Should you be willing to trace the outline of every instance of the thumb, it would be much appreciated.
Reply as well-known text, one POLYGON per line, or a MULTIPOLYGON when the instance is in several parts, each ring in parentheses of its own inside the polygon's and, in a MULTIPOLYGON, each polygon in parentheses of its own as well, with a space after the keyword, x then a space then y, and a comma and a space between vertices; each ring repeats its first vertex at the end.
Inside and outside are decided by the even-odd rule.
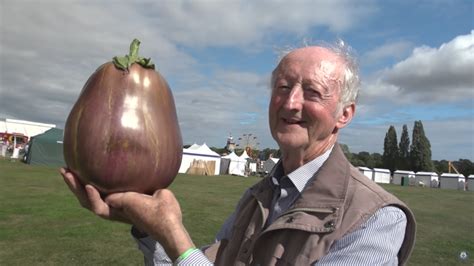
POLYGON ((117 209, 134 209, 140 207, 148 202, 146 201, 152 198, 151 197, 151 196, 138 193, 134 192, 124 192, 122 193, 118 193, 110 194, 110 195, 106 197, 105 202, 111 207, 117 209))
POLYGON ((125 193, 116 193, 108 195, 105 199, 105 202, 111 207, 117 209, 123 209, 125 206, 126 201, 124 201, 125 193))
POLYGON ((129 205, 133 204, 132 201, 137 196, 132 194, 139 194, 132 192, 124 192, 122 193, 114 193, 109 195, 105 198, 105 202, 111 207, 115 209, 119 209, 119 210, 127 208, 129 205))

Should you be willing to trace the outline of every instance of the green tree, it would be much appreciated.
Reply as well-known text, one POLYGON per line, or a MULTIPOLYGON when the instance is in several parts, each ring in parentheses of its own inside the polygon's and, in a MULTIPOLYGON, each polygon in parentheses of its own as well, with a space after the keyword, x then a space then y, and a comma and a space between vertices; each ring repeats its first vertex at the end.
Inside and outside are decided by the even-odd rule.
POLYGON ((412 143, 410 147, 410 158, 411 170, 416 172, 421 171, 433 171, 434 169, 433 163, 431 159, 432 154, 431 153, 431 146, 429 141, 424 132, 423 125, 421 121, 415 121, 412 134, 412 143))
POLYGON ((389 128, 384 140, 384 151, 382 157, 384 168, 386 168, 393 172, 394 171, 396 170, 398 163, 399 155, 399 151, 397 141, 397 137, 395 128, 391 125, 389 128))
POLYGON ((359 159, 357 155, 358 154, 352 153, 352 155, 350 161, 351 164, 357 167, 361 166, 365 166, 365 162, 359 159))
POLYGON ((375 166, 375 165, 369 152, 363 151, 361 152, 359 152, 357 156, 359 160, 363 161, 365 166, 369 168, 374 168, 375 166))
POLYGON ((377 168, 383 168, 383 164, 382 155, 379 153, 372 153, 371 155, 373 163, 374 163, 374 167, 377 168))
POLYGON ((458 171, 466 177, 467 177, 472 174, 474 174, 474 163, 472 162, 468 159, 460 159, 457 161, 452 162, 458 171))
POLYGON ((447 160, 443 160, 437 161, 439 160, 433 160, 434 169, 440 176, 443 173, 448 173, 449 171, 448 166, 448 162, 447 160))
POLYGON ((407 170, 410 168, 409 159, 409 151, 410 141, 407 126, 408 125, 404 124, 402 130, 402 132, 399 144, 399 163, 398 168, 401 169, 407 170))

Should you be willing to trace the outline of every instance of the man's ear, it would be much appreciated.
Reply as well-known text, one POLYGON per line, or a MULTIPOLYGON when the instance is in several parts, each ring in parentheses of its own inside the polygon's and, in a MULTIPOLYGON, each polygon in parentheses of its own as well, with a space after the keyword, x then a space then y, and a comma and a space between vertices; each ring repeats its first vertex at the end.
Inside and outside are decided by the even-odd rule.
POLYGON ((351 103, 351 104, 344 106, 337 120, 336 127, 336 128, 340 129, 345 127, 346 126, 350 123, 352 119, 355 114, 355 103, 351 103))

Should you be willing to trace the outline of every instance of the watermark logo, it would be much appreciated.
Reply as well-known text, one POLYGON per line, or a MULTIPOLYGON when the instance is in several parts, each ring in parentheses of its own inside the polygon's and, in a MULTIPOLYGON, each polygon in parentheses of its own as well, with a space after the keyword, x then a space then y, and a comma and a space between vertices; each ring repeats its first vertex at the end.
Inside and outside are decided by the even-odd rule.
POLYGON ((468 252, 464 251, 462 251, 458 254, 460 255, 458 256, 460 261, 465 262, 467 262, 469 260, 469 256, 468 252))

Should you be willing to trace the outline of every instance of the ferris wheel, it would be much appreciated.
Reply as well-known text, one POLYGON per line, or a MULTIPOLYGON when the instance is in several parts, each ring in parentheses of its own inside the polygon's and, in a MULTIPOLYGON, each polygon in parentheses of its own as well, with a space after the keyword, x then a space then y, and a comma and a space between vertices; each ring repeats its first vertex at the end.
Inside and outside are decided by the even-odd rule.
POLYGON ((260 143, 258 141, 258 137, 255 135, 251 133, 244 133, 237 139, 238 143, 236 145, 237 147, 245 150, 249 156, 252 156, 252 151, 256 149, 260 143))

